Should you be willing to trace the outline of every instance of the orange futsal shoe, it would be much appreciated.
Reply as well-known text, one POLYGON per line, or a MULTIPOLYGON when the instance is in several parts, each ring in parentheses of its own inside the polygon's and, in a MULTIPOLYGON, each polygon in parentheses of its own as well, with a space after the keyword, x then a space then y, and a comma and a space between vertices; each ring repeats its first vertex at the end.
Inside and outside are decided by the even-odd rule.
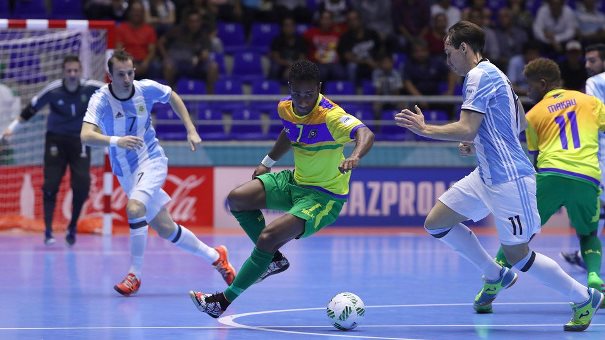
POLYGON ((119 293, 124 296, 129 296, 135 294, 139 289, 142 281, 138 279, 135 274, 129 273, 123 280, 123 281, 114 286, 114 290, 115 290, 119 293))
POLYGON ((214 248, 218 252, 219 258, 212 264, 216 269, 222 276, 225 282, 230 286, 236 275, 236 271, 233 266, 229 263, 228 258, 228 250, 223 244, 214 248))

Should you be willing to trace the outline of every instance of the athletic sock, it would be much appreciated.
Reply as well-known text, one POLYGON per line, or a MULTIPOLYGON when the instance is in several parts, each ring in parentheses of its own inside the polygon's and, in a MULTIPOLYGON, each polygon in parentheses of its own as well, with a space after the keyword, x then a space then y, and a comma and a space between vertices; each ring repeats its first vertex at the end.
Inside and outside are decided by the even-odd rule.
POLYGON ((573 303, 580 303, 586 301, 589 297, 587 288, 575 280, 566 273, 563 270, 556 262, 548 257, 537 252, 535 252, 535 258, 533 263, 529 264, 529 268, 525 269, 526 272, 539 280, 547 286, 559 292, 570 299, 573 303))
POLYGON ((130 242, 131 264, 129 272, 135 274, 140 280, 142 273, 142 269, 144 257, 144 253, 147 241, 148 232, 148 228, 144 217, 136 219, 129 219, 130 229, 130 242))
POLYGON ((581 255, 584 261, 586 266, 587 272, 591 272, 600 273, 601 269, 602 253, 602 245, 600 240, 597 236, 590 235, 586 236, 580 236, 580 247, 581 255))
POLYGON ((266 271, 273 258, 273 254, 261 250, 255 247, 252 252, 251 256, 244 263, 236 276, 234 281, 224 292, 225 297, 229 302, 233 302, 241 293, 255 283, 260 276, 266 271))
POLYGON ((210 247, 200 240, 188 229, 180 225, 175 223, 175 229, 168 239, 178 247, 194 255, 202 257, 211 264, 217 261, 219 257, 218 252, 214 248, 210 247))
POLYGON ((483 273, 485 280, 497 280, 500 276, 501 266, 497 264, 494 260, 485 250, 479 242, 476 236, 466 225, 459 223, 451 228, 448 233, 439 239, 448 245, 478 268, 483 273))

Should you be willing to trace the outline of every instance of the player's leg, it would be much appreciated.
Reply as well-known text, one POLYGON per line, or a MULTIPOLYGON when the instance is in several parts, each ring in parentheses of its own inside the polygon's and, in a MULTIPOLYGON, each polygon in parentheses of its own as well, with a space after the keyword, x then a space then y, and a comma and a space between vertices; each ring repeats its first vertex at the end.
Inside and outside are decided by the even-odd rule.
POLYGON ((602 245, 597 233, 600 210, 599 189, 596 184, 583 181, 570 179, 561 177, 559 181, 567 183, 568 191, 565 202, 565 206, 572 225, 575 229, 580 243, 581 255, 584 261, 588 275, 588 286, 603 291, 604 285, 600 275, 602 256, 602 245))
MULTIPOLYGON (((540 226, 544 225, 557 210, 561 208, 570 189, 562 183, 559 183, 558 176, 553 176, 540 174, 536 174, 536 194, 537 206, 540 218, 540 226)), ((505 267, 511 268, 512 266, 507 260, 502 247, 500 247, 496 257, 496 262, 505 267)))
POLYGON ((44 158, 44 182, 42 187, 43 197, 44 218, 45 228, 45 244, 51 244, 55 242, 52 233, 52 223, 54 215, 54 211, 56 206, 56 200, 59 187, 67 166, 67 157, 65 147, 58 138, 51 134, 47 133, 46 138, 44 158))
POLYGON ((148 205, 148 211, 147 218, 150 219, 149 225, 157 232, 159 236, 171 242, 176 246, 193 255, 201 257, 214 266, 223 277, 227 284, 231 284, 236 274, 235 270, 228 260, 228 252, 226 247, 222 245, 215 248, 208 246, 194 235, 190 230, 183 226, 174 222, 165 205, 170 201, 169 196, 161 189, 152 199, 148 205), (165 202, 161 207, 160 202, 165 202))
POLYGON ((457 183, 442 195, 429 213, 425 221, 425 229, 433 236, 446 244, 478 268, 487 280, 496 280, 500 275, 502 267, 496 263, 492 257, 488 254, 479 242, 475 234, 461 222, 471 219, 478 221, 487 215, 489 211, 481 199, 481 195, 479 191, 483 185, 477 170, 475 170, 457 183))
POLYGON ((74 139, 74 144, 70 151, 69 158, 69 162, 71 177, 71 186, 73 195, 72 200, 72 216, 67 228, 66 241, 69 245, 73 245, 76 239, 77 225, 82 208, 88 196, 90 185, 90 148, 82 145, 78 139, 77 144, 74 139))
POLYGON ((517 269, 527 273, 570 299, 573 304, 573 312, 572 319, 563 327, 567 331, 580 331, 587 328, 593 315, 599 307, 603 297, 601 293, 593 289, 589 289, 582 285, 565 273, 557 263, 545 255, 530 249, 528 243, 534 235, 540 231, 540 217, 538 213, 536 199, 536 182, 534 176, 528 176, 495 186, 491 190, 492 202, 498 202, 492 207, 496 222, 499 238, 508 261, 517 269))

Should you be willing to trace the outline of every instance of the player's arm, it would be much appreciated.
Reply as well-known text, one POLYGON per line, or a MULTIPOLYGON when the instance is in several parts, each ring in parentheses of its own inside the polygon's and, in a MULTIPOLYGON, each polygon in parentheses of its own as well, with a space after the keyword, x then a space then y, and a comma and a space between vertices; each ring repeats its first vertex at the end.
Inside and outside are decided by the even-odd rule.
POLYGON ((172 91, 170 97, 169 103, 174 112, 179 116, 185 127, 187 131, 187 138, 192 151, 195 151, 197 145, 201 145, 201 139, 199 135, 196 130, 196 128, 191 119, 188 111, 184 103, 180 97, 176 92, 172 91))
POLYGON ((270 151, 256 168, 253 174, 252 178, 254 179, 255 177, 265 173, 270 172, 271 167, 275 164, 276 161, 280 159, 283 155, 287 153, 291 147, 290 141, 286 134, 285 130, 282 130, 276 141, 274 145, 270 151))
POLYGON ((49 100, 48 91, 45 87, 40 93, 33 97, 31 101, 21 112, 9 125, 2 133, 2 138, 10 137, 15 131, 19 129, 21 125, 33 117, 37 112, 41 108, 48 103, 49 100))
POLYGON ((397 125, 406 128, 419 135, 434 139, 456 141, 472 141, 476 136, 483 119, 484 114, 468 110, 461 110, 460 119, 456 122, 444 125, 438 125, 426 124, 422 112, 418 106, 415 106, 415 112, 405 109, 395 115, 395 120, 397 125))
POLYGON ((107 146, 114 147, 118 147, 132 150, 141 148, 144 144, 142 138, 135 136, 125 136, 121 137, 117 136, 109 136, 102 134, 98 126, 94 124, 85 121, 83 123, 80 136, 82 144, 87 145, 92 147, 99 146, 103 147, 107 146))
POLYGON ((348 157, 340 164, 339 169, 341 173, 347 172, 357 167, 361 158, 367 154, 373 145, 374 139, 374 133, 368 128, 364 126, 359 128, 355 131, 355 137, 356 145, 353 150, 350 156, 348 157))

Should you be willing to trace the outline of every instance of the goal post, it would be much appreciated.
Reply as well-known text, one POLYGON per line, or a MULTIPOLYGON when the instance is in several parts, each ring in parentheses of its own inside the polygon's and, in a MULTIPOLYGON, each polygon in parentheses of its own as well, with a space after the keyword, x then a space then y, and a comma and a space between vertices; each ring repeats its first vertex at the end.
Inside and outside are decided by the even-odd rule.
MULTIPOLYGON (((106 77, 106 60, 108 52, 115 46, 114 21, 19 19, 0 19, 0 104, 0 134, 37 93, 52 81, 63 78, 63 58, 68 55, 78 55, 82 64, 84 78, 104 81, 106 77)), ((42 200, 43 162, 48 106, 24 124, 9 139, 0 141, 0 225, 0 229, 17 228, 39 231, 44 229, 42 200)), ((111 214, 109 200, 104 197, 104 167, 105 157, 102 149, 93 148, 89 199, 85 203, 78 226, 79 231, 111 233, 111 218, 103 217, 105 212, 111 214), (110 225, 102 226, 104 220, 110 225)), ((71 217, 71 192, 69 171, 66 171, 59 190, 52 228, 58 231, 64 230, 71 217)))

